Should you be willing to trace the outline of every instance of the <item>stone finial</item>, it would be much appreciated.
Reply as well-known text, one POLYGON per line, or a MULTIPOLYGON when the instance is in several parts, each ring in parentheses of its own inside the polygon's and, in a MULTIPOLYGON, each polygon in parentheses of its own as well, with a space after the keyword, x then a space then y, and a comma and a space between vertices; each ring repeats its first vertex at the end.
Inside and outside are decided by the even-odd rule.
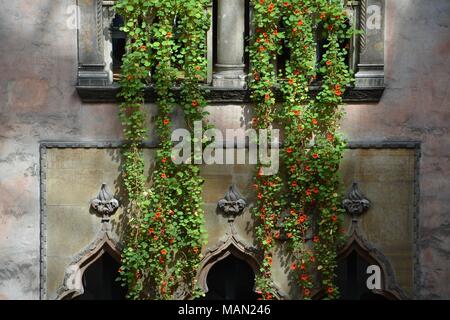
POLYGON ((365 212, 370 208, 370 202, 361 192, 358 188, 358 184, 355 182, 353 182, 352 187, 350 191, 345 198, 342 203, 344 208, 348 213, 354 217, 359 216, 365 212))
POLYGON ((231 185, 225 195, 224 198, 218 201, 218 206, 222 211, 230 220, 234 220, 234 218, 242 213, 247 204, 245 200, 241 195, 237 189, 235 185, 231 185))
POLYGON ((91 207, 96 213, 104 218, 109 217, 115 213, 119 206, 118 200, 114 198, 112 194, 108 191, 106 183, 103 183, 101 187, 100 191, 97 197, 91 201, 91 207))

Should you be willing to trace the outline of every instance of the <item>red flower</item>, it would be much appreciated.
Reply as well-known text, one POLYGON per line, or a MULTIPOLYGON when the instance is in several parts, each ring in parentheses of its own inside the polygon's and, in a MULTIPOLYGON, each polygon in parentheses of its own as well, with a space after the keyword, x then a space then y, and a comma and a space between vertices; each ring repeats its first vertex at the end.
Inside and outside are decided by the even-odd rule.
POLYGON ((333 29, 333 25, 329 25, 328 28, 329 31, 332 31, 333 29))
POLYGON ((311 169, 309 165, 305 167, 306 172, 307 171, 310 171, 311 169))
POLYGON ((332 294, 334 291, 333 287, 328 287, 327 289, 327 293, 330 294, 332 294))
POLYGON ((308 281, 309 277, 307 274, 302 274, 300 278, 302 281, 308 281))
POLYGON ((335 222, 337 221, 337 216, 335 215, 334 214, 331 218, 332 221, 335 222))
POLYGON ((261 192, 259 192, 257 196, 259 198, 257 199, 262 199, 263 196, 261 192))
POLYGON ((259 74, 257 73, 255 73, 254 78, 256 81, 259 81, 260 77, 259 79, 259 74))
POLYGON ((292 233, 288 233, 286 234, 289 239, 293 237, 293 234, 292 233))
POLYGON ((304 296, 306 296, 306 297, 310 295, 310 290, 307 288, 305 288, 303 292, 304 296))
POLYGON ((336 86, 335 84, 335 89, 338 90, 342 89, 341 88, 341 87, 338 83, 336 86))
POLYGON ((299 222, 297 223, 302 223, 306 221, 306 216, 302 214, 303 215, 300 215, 297 221, 299 222))
POLYGON ((327 140, 331 142, 335 139, 334 138, 333 134, 329 133, 327 133, 327 140))
POLYGON ((312 119, 312 123, 315 125, 319 124, 317 123, 319 122, 315 119, 312 119))
MULTIPOLYGON (((271 244, 272 239, 271 238, 267 238, 266 241, 267 244, 271 244)), ((269 256, 269 258, 271 262, 271 258, 269 256)))
POLYGON ((277 231, 275 234, 275 238, 278 239, 279 239, 280 235, 280 231, 277 231))
POLYGON ((199 105, 197 101, 198 100, 193 100, 191 104, 193 107, 197 107, 199 105))
POLYGON ((172 245, 175 241, 172 237, 169 241, 169 244, 172 245))
POLYGON ((159 237, 155 235, 153 238, 154 241, 156 241, 160 238, 159 237))
POLYGON ((306 191, 306 195, 309 196, 311 195, 311 193, 310 189, 307 189, 306 191))
POLYGON ((165 249, 163 249, 159 252, 163 255, 166 255, 167 254, 167 250, 165 249))
POLYGON ((153 228, 149 228, 148 231, 149 234, 153 234, 154 233, 154 229, 153 228))
POLYGON ((294 84, 294 80, 293 79, 289 79, 288 81, 289 85, 293 85, 294 84))
POLYGON ((194 247, 193 250, 194 253, 197 254, 198 254, 199 250, 198 247, 194 247))
POLYGON ((296 167, 293 165, 291 165, 290 170, 292 173, 296 171, 296 167))
POLYGON ((313 237, 313 242, 318 243, 320 240, 319 235, 318 237, 317 235, 313 237))
POLYGON ((261 52, 265 51, 265 47, 263 46, 259 46, 258 50, 261 52))
POLYGON ((319 158, 319 155, 316 153, 314 153, 312 157, 315 159, 319 158))
POLYGON ((283 4, 286 8, 287 6, 288 8, 289 4, 288 2, 284 2, 283 4))
POLYGON ((300 111, 299 110, 295 110, 294 113, 294 115, 298 116, 299 114, 300 116, 300 111))
POLYGON ((297 267, 295 263, 292 263, 290 267, 291 270, 295 270, 297 267))
POLYGON ((295 74, 293 75, 299 75, 300 73, 300 71, 296 69, 296 71, 295 69, 293 73, 295 74))
POLYGON ((315 262, 315 257, 311 255, 310 257, 310 261, 313 262, 315 262))
POLYGON ((298 15, 300 12, 299 8, 298 10, 297 8, 294 12, 294 14, 298 15))
POLYGON ((289 147, 289 148, 286 149, 287 154, 288 153, 292 153, 293 151, 293 149, 289 147))
POLYGON ((273 297, 271 293, 267 292, 266 295, 266 300, 271 300, 273 297))
POLYGON ((291 184, 292 187, 297 187, 297 181, 293 181, 291 184))
POLYGON ((301 270, 306 270, 306 266, 303 262, 300 267, 301 270))
POLYGON ((163 122, 164 125, 168 125, 170 122, 170 120, 168 119, 164 119, 163 122))
POLYGON ((161 176, 161 178, 166 179, 167 177, 165 173, 162 173, 161 176))
POLYGON ((341 90, 335 90, 335 94, 338 96, 341 96, 342 94, 341 90))
POLYGON ((267 102, 270 98, 270 94, 265 94, 265 99, 267 102))
POLYGON ((327 59, 326 64, 327 66, 331 66, 332 65, 332 61, 328 60, 327 59))
POLYGON ((313 190, 313 192, 317 194, 319 191, 320 190, 316 187, 314 187, 313 190))
POLYGON ((161 213, 160 212, 156 212, 155 217, 156 218, 160 218, 161 217, 161 213))
POLYGON ((264 2, 264 0, 261 0, 259 2, 261 6, 264 2))
POLYGON ((273 11, 274 7, 274 4, 272 3, 271 2, 268 8, 268 11, 269 13, 273 11))
POLYGON ((299 20, 297 24, 298 26, 302 26, 303 25, 303 21, 301 20, 299 20))

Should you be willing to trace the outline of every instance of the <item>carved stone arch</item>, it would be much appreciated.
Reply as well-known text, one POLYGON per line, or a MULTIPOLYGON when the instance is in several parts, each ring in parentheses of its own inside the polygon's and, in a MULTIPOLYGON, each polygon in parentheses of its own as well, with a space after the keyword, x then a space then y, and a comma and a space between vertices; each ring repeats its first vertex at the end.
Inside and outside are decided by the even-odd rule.
POLYGON ((394 270, 388 258, 378 249, 369 242, 364 235, 357 222, 357 220, 353 220, 349 232, 349 237, 345 245, 341 247, 338 253, 338 261, 347 258, 353 251, 370 265, 376 265, 380 267, 382 276, 381 283, 381 290, 372 290, 373 293, 384 297, 389 300, 407 299, 407 296, 397 283, 394 270))
POLYGON ((84 294, 83 277, 86 270, 94 263, 104 255, 106 254, 110 255, 113 259, 120 263, 122 247, 111 231, 109 223, 103 223, 102 229, 97 236, 96 239, 77 255, 75 257, 66 269, 63 284, 58 290, 56 300, 68 300, 73 299, 83 294, 84 294))
MULTIPOLYGON (((256 248, 247 244, 238 238, 236 234, 232 234, 234 235, 228 236, 226 240, 218 242, 215 246, 207 250, 201 262, 197 278, 200 288, 206 293, 210 292, 207 283, 208 274, 211 269, 216 263, 225 259, 231 255, 246 262, 251 268, 256 276, 259 272, 260 266, 258 260, 258 252, 256 248)), ((274 284, 273 286, 276 300, 281 300, 287 298, 274 284)), ((255 291, 256 288, 252 289, 255 291)))

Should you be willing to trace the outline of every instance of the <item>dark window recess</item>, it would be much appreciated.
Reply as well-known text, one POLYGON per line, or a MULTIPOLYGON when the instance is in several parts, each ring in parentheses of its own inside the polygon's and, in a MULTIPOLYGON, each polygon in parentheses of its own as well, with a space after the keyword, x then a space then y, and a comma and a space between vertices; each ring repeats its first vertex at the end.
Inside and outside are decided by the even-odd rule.
POLYGON ((127 289, 121 286, 120 282, 116 281, 119 275, 118 270, 120 266, 118 262, 108 254, 106 252, 85 270, 82 280, 83 280, 84 294, 81 295, 74 298, 74 300, 125 300, 127 289))
POLYGON ((228 257, 216 263, 208 273, 207 279, 208 291, 205 298, 207 300, 256 300, 259 296, 253 291, 255 283, 255 275, 249 264, 242 260, 231 255, 228 256, 228 257))
POLYGON ((349 255, 339 261, 337 271, 337 278, 342 300, 386 300, 386 298, 380 294, 376 294, 367 288, 367 280, 370 275, 366 273, 369 263, 359 255, 356 251, 352 251, 349 255))
POLYGON ((113 80, 117 82, 120 78, 120 71, 122 63, 122 59, 125 53, 126 41, 126 36, 125 32, 121 31, 120 29, 124 24, 123 18, 119 15, 116 15, 112 22, 111 30, 112 50, 112 58, 113 80))
MULTIPOLYGON (((328 34, 328 30, 324 28, 322 23, 320 23, 317 28, 316 36, 317 42, 317 51, 316 49, 317 57, 317 62, 319 65, 326 51, 325 45, 328 43, 327 38, 328 34)), ((347 52, 345 58, 345 62, 347 66, 350 66, 350 39, 347 39, 341 43, 341 48, 346 48, 347 52)), ((347 24, 347 28, 350 28, 350 24, 347 20, 346 26, 347 24)))

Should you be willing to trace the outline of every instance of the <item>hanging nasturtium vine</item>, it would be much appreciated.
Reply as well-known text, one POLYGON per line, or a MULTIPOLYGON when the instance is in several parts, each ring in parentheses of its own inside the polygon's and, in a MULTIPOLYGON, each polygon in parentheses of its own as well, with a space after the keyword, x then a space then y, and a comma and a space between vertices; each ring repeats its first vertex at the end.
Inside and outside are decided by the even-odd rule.
MULTIPOLYGON (((347 50, 342 44, 350 37, 344 0, 252 0, 254 31, 250 48, 251 72, 250 86, 255 107, 254 128, 259 129, 270 129, 276 121, 284 127, 284 144, 281 153, 282 171, 274 175, 264 175, 265 165, 258 165, 254 185, 257 199, 252 210, 256 221, 255 233, 257 242, 263 254, 260 271, 256 280, 256 287, 263 299, 273 299, 275 295, 272 279, 272 263, 275 240, 285 235, 292 254, 291 272, 303 298, 308 300, 314 291, 322 289, 326 298, 339 297, 335 281, 336 254, 342 210, 340 205, 338 169, 346 143, 338 132, 343 93, 351 78, 345 61, 347 50), (317 30, 322 30, 326 39, 322 55, 317 54, 317 30), (283 50, 290 52, 284 68, 275 69, 275 62, 283 50), (311 84, 321 85, 318 94, 313 98, 308 90, 311 84), (281 92, 282 103, 275 103, 275 88, 281 92)), ((206 35, 210 22, 207 12, 208 0, 118 0, 114 8, 124 19, 123 31, 127 33, 127 43, 121 71, 120 116, 128 144, 124 151, 123 176, 129 202, 128 210, 129 228, 126 246, 123 252, 120 277, 128 289, 128 299, 172 299, 186 297, 199 297, 202 293, 195 281, 201 257, 201 248, 205 241, 203 204, 201 196, 203 181, 199 174, 199 166, 192 164, 175 165, 172 158, 171 115, 177 106, 182 107, 186 127, 192 132, 194 121, 202 121, 204 117, 205 95, 200 82, 206 78, 206 35), (158 115, 153 119, 160 142, 156 156, 149 189, 144 171, 144 156, 142 145, 147 137, 144 103, 144 88, 152 83, 157 93, 158 115), (175 85, 180 85, 180 98, 176 98, 172 90, 175 85)))
POLYGON ((323 289, 325 298, 335 299, 339 293, 335 284, 336 250, 340 238, 339 227, 343 211, 340 205, 338 170, 345 143, 338 131, 341 113, 342 96, 351 79, 351 75, 345 62, 348 47, 343 46, 352 33, 347 24, 348 19, 343 0, 289 0, 285 1, 253 0, 253 26, 255 30, 250 53, 252 70, 251 89, 255 107, 254 128, 271 129, 274 122, 279 123, 284 130, 284 144, 280 153, 283 170, 278 175, 264 176, 264 165, 258 166, 254 185, 257 195, 253 213, 257 222, 256 237, 264 253, 260 273, 257 277, 256 285, 263 299, 272 299, 275 294, 272 282, 272 261, 275 240, 285 237, 292 254, 291 273, 295 283, 299 286, 301 298, 310 299, 314 291, 323 289), (323 56, 318 55, 317 38, 319 29, 325 34, 326 39, 323 56), (284 67, 275 69, 275 63, 284 50, 290 53, 284 67), (309 88, 314 83, 320 84, 320 89, 316 97, 310 97, 309 88), (281 92, 282 104, 275 103, 275 87, 281 92))
POLYGON ((203 180, 200 176, 198 166, 194 164, 175 165, 172 156, 171 127, 171 115, 177 105, 183 109, 186 128, 192 129, 194 121, 203 119, 206 102, 199 82, 206 78, 206 32, 209 28, 208 0, 152 0, 119 0, 115 6, 116 13, 124 18, 123 31, 127 33, 127 43, 121 71, 121 97, 124 101, 120 107, 120 116, 128 144, 124 154, 124 182, 130 202, 129 218, 130 230, 122 257, 120 275, 124 285, 128 286, 128 297, 132 299, 172 299, 186 296, 195 297, 202 293, 196 284, 196 274, 201 256, 200 252, 205 239, 203 205, 201 196, 203 180), (144 87, 150 83, 154 84, 157 95, 158 113, 154 120, 160 144, 155 156, 155 166, 151 178, 151 186, 147 189, 142 144, 147 136, 144 108, 144 87), (181 87, 181 99, 176 99, 172 89, 178 83, 181 87))

